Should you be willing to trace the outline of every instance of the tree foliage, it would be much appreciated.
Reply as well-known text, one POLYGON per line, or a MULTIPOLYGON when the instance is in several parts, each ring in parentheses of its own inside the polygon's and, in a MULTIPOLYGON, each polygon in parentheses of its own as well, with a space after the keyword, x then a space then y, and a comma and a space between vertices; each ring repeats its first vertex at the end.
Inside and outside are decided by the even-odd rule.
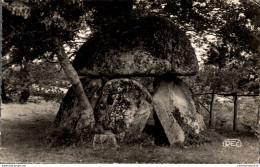
POLYGON ((3 4, 3 57, 7 53, 11 52, 11 56, 15 63, 20 63, 23 61, 29 61, 34 59, 46 57, 52 58, 55 56, 52 54, 45 54, 48 52, 52 53, 56 48, 56 44, 53 38, 59 38, 64 43, 70 41, 75 38, 75 36, 84 19, 80 17, 84 14, 83 10, 79 7, 81 3, 77 3, 72 1, 67 1, 57 0, 55 1, 9 1, 3 4), (29 10, 29 13, 23 11, 26 11, 29 10))
POLYGON ((66 77, 61 68, 58 64, 54 65, 52 63, 44 62, 31 62, 21 65, 16 65, 9 68, 3 71, 2 76, 2 81, 6 84, 5 89, 9 96, 14 102, 18 101, 22 91, 24 90, 29 91, 32 96, 42 96, 46 100, 53 100, 59 102, 63 99, 64 93, 61 89, 67 89, 70 85, 66 78, 66 77))
POLYGON ((42 59, 53 60, 55 57, 55 52, 57 48, 54 38, 60 39, 62 43, 72 47, 76 46, 73 42, 77 36, 79 32, 85 30, 90 26, 91 32, 106 33, 120 26, 124 26, 129 19, 136 19, 149 15, 165 17, 172 20, 177 25, 186 32, 196 47, 200 47, 205 51, 200 56, 205 64, 200 77, 205 79, 197 79, 206 84, 210 83, 211 89, 218 89, 222 91, 235 91, 239 89, 256 91, 255 83, 259 80, 257 74, 259 61, 260 31, 259 33, 260 25, 260 9, 259 5, 253 1, 242 0, 238 1, 218 0, 209 0, 205 1, 199 0, 176 0, 172 1, 160 0, 97 1, 91 0, 82 1, 68 0, 49 0, 45 1, 31 0, 25 0, 21 1, 13 0, 6 0, 3 4, 3 48, 2 52, 3 56, 9 55, 11 60, 11 64, 20 64, 37 59, 42 59))

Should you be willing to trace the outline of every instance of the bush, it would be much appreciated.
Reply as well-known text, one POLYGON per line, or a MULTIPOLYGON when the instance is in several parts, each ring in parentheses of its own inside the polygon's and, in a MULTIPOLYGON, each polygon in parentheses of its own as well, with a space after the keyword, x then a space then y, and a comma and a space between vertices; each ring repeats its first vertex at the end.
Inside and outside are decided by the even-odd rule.
POLYGON ((62 91, 58 88, 42 88, 40 89, 33 89, 32 94, 32 95, 36 96, 40 96, 44 98, 44 100, 48 101, 53 100, 51 101, 61 102, 62 98, 63 100, 64 95, 65 95, 63 91, 62 91))

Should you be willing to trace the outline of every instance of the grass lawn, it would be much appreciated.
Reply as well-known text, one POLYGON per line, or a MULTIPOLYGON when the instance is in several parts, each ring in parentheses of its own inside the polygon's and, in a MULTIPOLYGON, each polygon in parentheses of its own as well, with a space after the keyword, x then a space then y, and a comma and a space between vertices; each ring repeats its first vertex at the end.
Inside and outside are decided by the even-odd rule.
POLYGON ((54 120, 59 107, 59 104, 51 102, 42 102, 38 104, 28 103, 23 105, 19 104, 2 104, 1 109, 1 135, 0 158, 0 162, 19 163, 240 163, 258 163, 258 154, 259 147, 257 138, 253 136, 229 132, 221 130, 207 130, 206 133, 212 138, 212 142, 199 146, 188 147, 188 148, 164 146, 154 146, 156 145, 145 146, 141 143, 122 145, 118 149, 97 150, 93 150, 90 143, 69 146, 51 147, 51 145, 46 138, 48 138, 48 133, 52 127, 52 123, 54 120), (223 140, 228 138, 236 138, 242 140, 242 147, 223 147, 223 140))

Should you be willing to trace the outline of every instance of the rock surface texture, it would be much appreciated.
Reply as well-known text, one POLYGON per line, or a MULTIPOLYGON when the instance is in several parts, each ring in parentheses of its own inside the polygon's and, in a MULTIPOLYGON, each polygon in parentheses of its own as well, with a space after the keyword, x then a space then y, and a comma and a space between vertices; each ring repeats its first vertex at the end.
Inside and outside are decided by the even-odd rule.
MULTIPOLYGON (((78 101, 72 88, 72 86, 68 91, 62 102, 59 110, 55 120, 55 125, 61 127, 66 127, 74 129, 75 128, 80 129, 85 127, 78 127, 77 124, 80 117, 79 113, 78 102, 78 101)), ((85 79, 81 81, 84 86, 84 90, 93 108, 95 108, 97 102, 102 92, 103 84, 101 79, 85 79)))
POLYGON ((133 80, 129 79, 113 79, 106 83, 103 89, 103 93, 97 106, 95 112, 97 116, 97 122, 100 122, 103 126, 105 130, 111 130, 113 133, 122 137, 140 134, 143 130, 145 126, 149 116, 153 108, 152 105, 152 99, 150 94, 145 87, 144 87, 139 83, 133 80))
POLYGON ((106 33, 97 33, 83 45, 77 54, 73 64, 76 70, 82 75, 97 76, 129 76, 133 75, 137 76, 158 75, 170 74, 177 75, 193 75, 197 73, 198 69, 198 62, 194 50, 184 32, 179 29, 174 23, 167 19, 158 17, 147 17, 134 20, 130 20, 129 22, 114 30, 106 33))
POLYGON ((189 90, 187 85, 181 80, 177 78, 173 80, 163 80, 159 83, 159 87, 158 87, 153 96, 154 108, 167 136, 170 143, 171 144, 184 142, 187 133, 192 133, 199 134, 205 127, 203 119, 201 115, 196 112, 196 107, 192 98, 189 90))
POLYGON ((118 146, 115 136, 113 133, 110 133, 106 134, 95 134, 93 140, 93 148, 94 150, 105 149, 117 148, 118 146))

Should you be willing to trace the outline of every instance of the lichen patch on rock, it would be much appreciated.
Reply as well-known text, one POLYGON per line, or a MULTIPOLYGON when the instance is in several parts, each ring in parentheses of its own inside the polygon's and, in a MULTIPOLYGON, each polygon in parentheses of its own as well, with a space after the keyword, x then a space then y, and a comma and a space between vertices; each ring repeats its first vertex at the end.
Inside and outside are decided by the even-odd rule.
POLYGON ((130 135, 134 134, 141 133, 144 128, 148 118, 152 110, 152 101, 151 96, 147 89, 139 83, 133 80, 129 79, 114 79, 106 83, 103 89, 103 93, 98 105, 95 111, 98 119, 97 121, 101 123, 106 130, 110 130, 116 134, 125 133, 125 135, 130 135))

